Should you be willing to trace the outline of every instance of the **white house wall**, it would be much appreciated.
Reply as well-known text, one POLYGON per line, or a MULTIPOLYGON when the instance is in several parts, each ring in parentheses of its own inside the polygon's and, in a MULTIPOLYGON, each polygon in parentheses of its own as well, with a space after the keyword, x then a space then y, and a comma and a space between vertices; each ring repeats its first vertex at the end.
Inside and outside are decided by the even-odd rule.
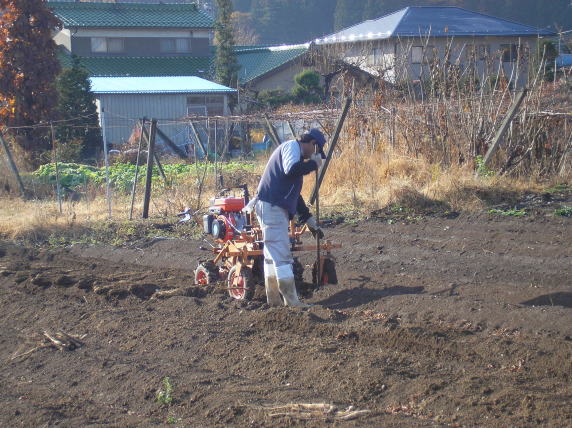
POLYGON ((54 37, 54 40, 57 45, 60 45, 64 47, 69 51, 71 51, 71 33, 69 29, 62 29, 62 30, 56 33, 54 37))
MULTIPOLYGON (((439 50, 439 57, 443 62, 447 46, 451 45, 452 49, 450 60, 451 64, 456 64, 458 57, 462 70, 467 64, 466 56, 467 47, 486 45, 489 49, 489 65, 483 60, 477 60, 477 71, 481 81, 491 75, 496 75, 500 69, 498 60, 491 61, 493 57, 498 59, 502 44, 527 46, 530 51, 529 59, 535 55, 537 41, 536 37, 521 38, 509 37, 477 37, 457 38, 453 39, 433 38, 428 40, 412 39, 403 39, 395 41, 395 51, 398 64, 401 58, 407 58, 407 68, 400 67, 400 63, 396 68, 397 72, 401 74, 401 78, 407 76, 409 80, 422 80, 428 77, 429 67, 427 63, 413 63, 412 47, 431 46, 439 50)), ((517 62, 503 62, 502 66, 505 76, 519 87, 524 86, 528 80, 528 63, 519 62, 517 68, 517 62)), ((398 76, 397 80, 401 80, 398 76)))
MULTIPOLYGON (((451 62, 454 63, 456 58, 461 54, 461 69, 466 63, 465 52, 468 45, 485 45, 489 47, 490 57, 495 56, 503 44, 510 44, 528 46, 531 58, 535 55, 538 39, 534 37, 484 37, 458 37, 453 39, 439 38, 421 39, 417 38, 389 39, 322 45, 320 49, 326 49, 331 58, 342 58, 347 62, 360 68, 373 75, 383 75, 384 79, 394 83, 401 80, 422 80, 428 77, 429 68, 427 63, 414 64, 412 60, 411 51, 412 46, 432 46, 439 50, 439 58, 443 61, 446 47, 452 42, 455 54, 451 55, 451 62)), ((504 62, 502 65, 505 76, 518 86, 522 86, 526 84, 528 77, 528 64, 519 63, 518 70, 515 62, 504 62)), ((494 62, 485 68, 485 61, 478 61, 477 66, 478 74, 483 78, 498 72, 499 68, 499 61, 494 62)))

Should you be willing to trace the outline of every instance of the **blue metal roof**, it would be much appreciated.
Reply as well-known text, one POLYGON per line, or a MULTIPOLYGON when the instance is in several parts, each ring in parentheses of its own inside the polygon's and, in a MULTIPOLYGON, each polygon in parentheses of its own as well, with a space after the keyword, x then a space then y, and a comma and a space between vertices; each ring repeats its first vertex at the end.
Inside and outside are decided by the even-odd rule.
POLYGON ((233 93, 237 90, 194 76, 147 76, 145 77, 91 77, 92 92, 96 94, 135 94, 158 93, 233 93))
POLYGON ((428 6, 424 7, 409 7, 374 20, 368 20, 315 41, 319 43, 336 43, 363 40, 385 39, 393 37, 418 37, 422 36, 443 37, 478 36, 556 36, 556 33, 526 25, 456 7, 439 7, 428 6))

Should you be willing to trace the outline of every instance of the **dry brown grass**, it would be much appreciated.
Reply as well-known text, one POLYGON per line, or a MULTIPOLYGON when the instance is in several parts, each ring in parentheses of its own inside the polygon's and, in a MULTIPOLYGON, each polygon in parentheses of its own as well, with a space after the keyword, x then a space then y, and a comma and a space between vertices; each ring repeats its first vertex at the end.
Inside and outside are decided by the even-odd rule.
MULTIPOLYGON (((323 205, 338 206, 347 206, 364 211, 372 210, 395 204, 416 210, 424 211, 437 204, 448 204, 452 210, 477 210, 493 203, 498 203, 525 192, 538 192, 552 183, 538 178, 513 178, 505 176, 476 177, 473 169, 466 166, 456 166, 444 167, 421 158, 416 159, 399 155, 391 151, 378 150, 373 152, 362 153, 359 149, 346 147, 338 157, 333 160, 321 190, 321 201, 323 205)), ((305 194, 309 193, 315 180, 308 180, 305 184, 305 194)))

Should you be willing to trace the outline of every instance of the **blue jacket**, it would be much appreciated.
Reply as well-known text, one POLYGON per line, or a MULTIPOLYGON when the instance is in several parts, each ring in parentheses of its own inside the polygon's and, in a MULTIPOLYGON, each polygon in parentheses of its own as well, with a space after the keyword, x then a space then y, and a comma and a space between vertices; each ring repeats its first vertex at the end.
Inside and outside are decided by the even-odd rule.
POLYGON ((304 161, 299 144, 296 140, 290 140, 280 145, 271 155, 265 169, 258 187, 258 199, 278 206, 287 210, 291 219, 297 213, 301 222, 304 222, 310 216, 309 211, 305 204, 303 199, 300 194, 303 183, 303 176, 308 174, 317 169, 317 165, 314 160, 304 161))

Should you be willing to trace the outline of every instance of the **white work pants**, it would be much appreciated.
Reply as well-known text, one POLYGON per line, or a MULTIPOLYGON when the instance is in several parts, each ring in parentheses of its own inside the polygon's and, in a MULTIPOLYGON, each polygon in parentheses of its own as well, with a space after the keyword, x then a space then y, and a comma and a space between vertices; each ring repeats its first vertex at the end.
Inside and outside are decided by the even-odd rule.
POLYGON ((288 212, 282 208, 263 201, 258 200, 255 205, 255 209, 258 221, 262 230, 264 247, 263 252, 265 260, 265 270, 268 264, 273 264, 276 269, 276 275, 279 279, 284 278, 293 277, 292 266, 293 260, 290 248, 290 244, 288 231, 289 225, 289 219, 288 212))

